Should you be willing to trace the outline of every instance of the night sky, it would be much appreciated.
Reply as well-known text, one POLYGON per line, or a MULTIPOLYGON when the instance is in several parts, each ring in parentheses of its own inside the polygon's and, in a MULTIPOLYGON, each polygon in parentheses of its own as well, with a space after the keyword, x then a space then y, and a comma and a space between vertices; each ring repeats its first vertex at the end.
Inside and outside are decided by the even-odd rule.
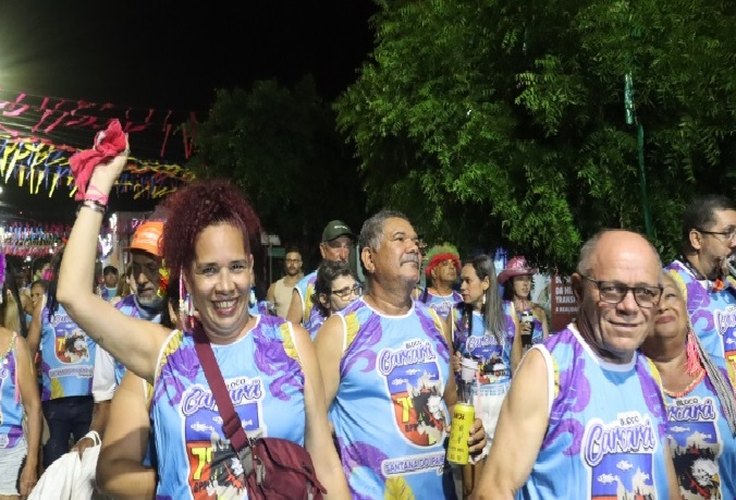
MULTIPOLYGON (((42 96, 70 98, 137 108, 196 112, 200 120, 204 120, 217 88, 248 87, 253 80, 274 78, 283 84, 292 84, 306 74, 314 75, 318 93, 328 100, 335 99, 356 77, 356 72, 371 51, 374 38, 367 19, 377 10, 372 0, 249 1, 241 2, 192 2, 134 1, 103 2, 97 1, 0 0, 0 89, 42 96)), ((5 186, 5 202, 20 202, 29 210, 28 197, 37 210, 46 210, 45 195, 17 197, 12 186, 5 186)))

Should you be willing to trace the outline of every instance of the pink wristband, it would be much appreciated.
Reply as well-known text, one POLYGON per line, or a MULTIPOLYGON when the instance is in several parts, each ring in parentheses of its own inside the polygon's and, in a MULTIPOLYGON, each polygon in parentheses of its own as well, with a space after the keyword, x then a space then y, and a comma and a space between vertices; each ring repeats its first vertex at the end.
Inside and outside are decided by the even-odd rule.
POLYGON ((103 193, 97 188, 90 183, 85 194, 84 200, 88 200, 96 202, 104 206, 106 206, 108 202, 109 196, 103 193))

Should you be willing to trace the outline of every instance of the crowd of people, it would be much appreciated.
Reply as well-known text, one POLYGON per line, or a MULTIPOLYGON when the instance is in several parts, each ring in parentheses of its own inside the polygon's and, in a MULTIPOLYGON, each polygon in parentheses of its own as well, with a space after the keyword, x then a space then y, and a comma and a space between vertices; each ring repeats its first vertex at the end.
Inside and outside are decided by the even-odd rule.
POLYGON ((252 439, 279 438, 306 449, 324 498, 530 498, 736 498, 736 282, 730 260, 736 249, 736 206, 721 195, 695 198, 683 215, 682 255, 666 266, 645 236, 625 229, 603 229, 584 244, 570 281, 579 306, 575 320, 560 331, 551 331, 548 312, 530 299, 535 268, 521 255, 511 257, 500 270, 485 253, 462 258, 455 246, 443 241, 422 254, 418 235, 407 215, 385 209, 367 218, 357 235, 343 220, 329 221, 320 237, 321 264, 305 276, 299 248, 286 249, 283 276, 268 287, 267 307, 255 307, 251 300, 254 278, 251 240, 261 230, 257 214, 242 193, 226 180, 197 181, 175 192, 132 236, 123 273, 106 266, 97 284, 96 252, 107 196, 126 164, 127 151, 96 167, 67 243, 50 262, 39 262, 26 293, 19 293, 5 271, 0 316, 1 387, 0 461, 7 473, 0 477, 0 499, 32 496, 39 474, 94 456, 88 476, 99 492, 119 498, 246 498, 249 474, 260 474, 231 439, 234 424, 252 439), (467 431, 468 464, 449 464, 446 447, 457 403, 473 405, 475 416, 467 431), (238 419, 226 420, 202 355, 210 347, 238 419), (359 272, 350 265, 350 252, 356 252, 359 272), (48 437, 41 447, 44 421, 48 437), (418 287, 423 272, 427 286, 418 287))

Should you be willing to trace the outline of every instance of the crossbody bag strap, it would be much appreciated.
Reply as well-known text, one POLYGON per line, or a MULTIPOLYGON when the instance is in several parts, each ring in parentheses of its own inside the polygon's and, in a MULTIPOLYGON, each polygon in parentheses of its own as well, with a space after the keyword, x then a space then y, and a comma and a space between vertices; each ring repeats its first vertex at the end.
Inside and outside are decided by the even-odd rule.
POLYGON ((217 362, 209 339, 203 331, 201 325, 197 325, 194 332, 195 348, 209 386, 215 399, 220 415, 223 420, 223 429, 233 448, 238 455, 245 448, 250 446, 239 417, 234 408, 233 404, 217 362))

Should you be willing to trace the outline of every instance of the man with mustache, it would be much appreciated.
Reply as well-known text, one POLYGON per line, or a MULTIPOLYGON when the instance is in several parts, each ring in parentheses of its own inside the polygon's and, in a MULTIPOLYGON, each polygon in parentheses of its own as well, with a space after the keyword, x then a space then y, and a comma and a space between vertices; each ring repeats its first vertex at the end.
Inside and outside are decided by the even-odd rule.
MULTIPOLYGON (((446 430, 456 398, 454 378, 450 365, 450 349, 441 319, 432 309, 412 299, 412 293, 419 279, 421 257, 416 233, 406 216, 398 212, 382 211, 368 219, 364 224, 358 239, 359 253, 367 286, 366 294, 326 320, 316 337, 316 349, 324 381, 326 398, 342 462, 353 498, 455 498, 454 484, 445 460, 446 430)), ((481 421, 476 419, 468 435, 471 454, 481 453, 486 441, 481 421)))
MULTIPOLYGON (((138 226, 132 237, 130 246, 126 249, 130 252, 132 270, 133 292, 116 303, 115 307, 126 315, 160 323, 162 310, 165 302, 159 291, 162 254, 160 243, 163 233, 164 222, 159 220, 149 220, 138 226)), ((100 346, 96 349, 93 379, 93 397, 95 401, 90 431, 96 431, 101 437, 108 421, 111 401, 115 391, 120 383, 125 372, 125 367, 100 346)), ((86 448, 94 445, 94 438, 84 437, 74 447, 81 456, 86 448)))
POLYGON ((688 312, 695 330, 708 354, 723 357, 736 365, 736 278, 729 272, 727 259, 736 251, 736 205, 726 197, 718 195, 707 195, 695 199, 687 206, 683 214, 682 235, 683 253, 665 268, 684 284, 688 312))
POLYGON ((579 305, 577 319, 563 330, 531 348, 518 367, 502 407, 491 450, 476 490, 478 499, 513 499, 582 498, 673 498, 678 489, 666 439, 666 414, 661 390, 648 361, 637 350, 653 327, 654 317, 662 295, 661 263, 655 248, 640 234, 624 230, 604 230, 592 237, 581 250, 576 273, 572 274, 571 283, 579 305))

